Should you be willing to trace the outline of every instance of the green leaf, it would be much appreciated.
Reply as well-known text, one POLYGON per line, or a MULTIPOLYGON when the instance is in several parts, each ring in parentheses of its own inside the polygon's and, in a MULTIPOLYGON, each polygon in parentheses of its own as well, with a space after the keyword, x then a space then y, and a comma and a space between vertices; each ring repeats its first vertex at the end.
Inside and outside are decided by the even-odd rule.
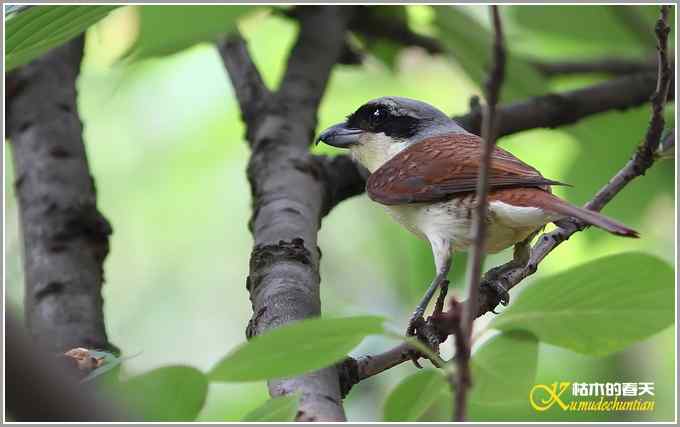
POLYGON ((674 271, 667 263, 656 257, 642 253, 626 253, 604 257, 555 275, 537 280, 525 289, 511 306, 493 320, 491 327, 503 330, 520 329, 530 331, 542 341, 586 354, 601 356, 618 351, 671 325, 674 318, 674 271))
POLYGON ((208 388, 208 382, 206 376, 197 369, 186 366, 172 366, 157 369, 130 379, 115 386, 114 390, 144 421, 194 421, 204 404, 208 388))
MULTIPOLYGON (((435 23, 439 30, 440 35, 439 39, 443 44, 448 56, 461 66, 465 72, 477 85, 482 86, 488 75, 492 49, 492 33, 458 7, 450 6, 433 6, 436 14, 435 23)), ((505 77, 500 99, 505 102, 545 93, 547 89, 547 82, 539 72, 525 59, 518 55, 508 52, 506 64, 505 77)))
POLYGON ((11 19, 6 19, 6 47, 5 66, 7 71, 29 62, 47 51, 64 43, 77 36, 104 17, 112 10, 120 6, 35 6, 12 15, 11 19))
POLYGON ((210 378, 215 381, 253 381, 291 376, 323 368, 341 360, 368 335, 383 333, 383 318, 370 316, 327 319, 309 319, 282 326, 255 337, 248 342, 238 347, 218 363, 209 374, 210 378))
POLYGON ((190 47, 200 42, 207 42, 216 40, 219 36, 227 34, 235 29, 237 20, 248 12, 254 10, 254 6, 209 5, 193 6, 195 5, 167 6, 146 5, 138 7, 139 15, 139 32, 138 37, 126 56, 133 60, 138 60, 151 57, 169 55, 190 47))
POLYGON ((536 374, 538 355, 538 342, 535 336, 523 331, 513 331, 502 333, 491 338, 481 346, 472 356, 471 367, 473 386, 470 392, 469 401, 469 408, 471 417, 486 419, 493 418, 501 418, 508 413, 513 412, 518 408, 528 407, 527 395, 533 386, 536 374))
POLYGON ((273 398, 268 400, 262 405, 244 416, 242 421, 247 422, 290 422, 294 421, 297 413, 300 398, 299 394, 292 394, 273 398))
MULTIPOLYGON (((506 414, 516 412, 517 408, 528 407, 527 396, 534 383, 536 373, 538 352, 538 342, 534 336, 523 331, 514 331, 496 335, 484 343, 474 352, 471 361, 472 386, 468 400, 470 416, 476 419, 501 418, 506 414)), ((389 421, 449 421, 452 413, 452 393, 443 372, 438 370, 423 370, 403 380, 388 397, 384 409, 384 420, 389 421)))
POLYGON ((395 388, 388 396, 384 406, 384 420, 393 422, 400 421, 424 421, 428 414, 442 402, 448 402, 448 405, 444 404, 444 410, 437 408, 437 412, 441 412, 451 414, 451 393, 447 380, 441 371, 432 369, 424 369, 406 378, 400 383, 395 388))

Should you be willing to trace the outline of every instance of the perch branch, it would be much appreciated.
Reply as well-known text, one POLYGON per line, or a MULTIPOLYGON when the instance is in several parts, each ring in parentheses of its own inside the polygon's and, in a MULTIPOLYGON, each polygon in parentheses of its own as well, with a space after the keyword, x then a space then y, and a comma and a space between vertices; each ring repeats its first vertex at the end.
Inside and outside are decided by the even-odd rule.
MULTIPOLYGON (((247 135, 252 151, 247 170, 253 198, 253 210, 250 225, 254 240, 247 285, 254 312, 245 333, 250 337, 287 323, 320 315, 319 281, 319 250, 317 246, 317 234, 323 214, 333 205, 328 189, 332 187, 339 198, 347 192, 344 184, 328 185, 325 178, 329 176, 322 166, 336 164, 342 160, 321 160, 308 152, 316 125, 316 113, 332 67, 340 56, 351 7, 325 6, 296 7, 300 30, 288 60, 280 88, 272 94, 265 88, 241 38, 236 36, 220 44, 219 49, 235 90, 247 129, 247 135)), ((338 373, 334 366, 305 375, 268 381, 270 395, 277 396, 298 392, 302 392, 297 421, 344 421, 345 416, 341 401, 338 373)))
POLYGON ((106 335, 102 309, 101 288, 104 282, 103 263, 109 249, 110 224, 97 209, 95 184, 89 170, 76 101, 76 83, 83 51, 83 37, 80 36, 9 74, 6 79, 14 90, 7 99, 7 128, 15 169, 15 187, 18 200, 24 251, 25 291, 25 318, 32 337, 39 345, 52 352, 59 353, 75 347, 113 350, 106 335))
MULTIPOLYGON (((652 95, 652 119, 644 137, 644 141, 625 165, 584 207, 599 211, 610 201, 632 180, 644 174, 659 156, 655 154, 655 148, 659 146, 659 141, 663 127, 663 108, 668 97, 666 96, 672 85, 672 74, 667 57, 667 35, 669 30, 665 23, 668 11, 667 7, 663 5, 661 16, 657 24, 658 52, 658 79, 652 95)), ((538 238, 536 244, 532 247, 530 260, 526 267, 511 270, 500 277, 508 291, 536 271, 540 263, 553 249, 566 240, 573 234, 585 228, 584 224, 574 221, 560 222, 560 227, 549 233, 545 233, 538 238)), ((359 382, 409 360, 409 352, 411 348, 407 343, 402 343, 380 354, 363 356, 349 362, 359 367, 354 378, 350 382, 359 382)), ((487 287, 480 289, 477 317, 492 311, 499 303, 498 297, 487 287)), ((672 130, 663 139, 662 145, 674 145, 674 134, 672 130)), ((448 333, 454 328, 447 322, 443 322, 440 326, 444 333, 448 333)))

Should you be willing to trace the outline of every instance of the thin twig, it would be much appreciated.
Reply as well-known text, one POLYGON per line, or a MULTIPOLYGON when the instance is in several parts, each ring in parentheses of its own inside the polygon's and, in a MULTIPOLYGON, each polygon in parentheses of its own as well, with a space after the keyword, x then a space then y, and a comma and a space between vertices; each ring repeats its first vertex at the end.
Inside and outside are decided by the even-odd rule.
MULTIPOLYGON (((643 143, 634 154, 632 158, 585 206, 590 209, 600 210, 620 192, 633 179, 644 174, 656 159, 663 158, 654 152, 654 147, 658 147, 663 127, 663 108, 667 98, 664 94, 672 84, 672 73, 667 57, 667 39, 668 29, 666 25, 667 7, 663 5, 661 17, 657 25, 657 33, 659 52, 659 75, 657 89, 652 97, 652 118, 643 143)), ((500 277, 504 285, 510 290, 537 270, 539 264, 552 250, 575 233, 585 228, 585 224, 569 221, 560 224, 560 228, 539 237, 531 252, 530 260, 527 266, 509 271, 500 277)), ((409 345, 401 344, 380 354, 360 357, 356 361, 360 368, 357 374, 357 382, 378 374, 411 359, 408 354, 409 345)), ((494 309, 499 303, 498 297, 488 288, 481 288, 479 298, 479 304, 476 317, 483 315, 494 309)), ((441 327, 451 334, 453 327, 449 321, 451 316, 447 316, 441 327)), ((672 129, 663 139, 669 138, 667 145, 674 145, 674 133, 672 129)))
POLYGON ((456 348, 456 361, 458 365, 457 378, 454 389, 454 420, 464 421, 466 417, 467 394, 471 384, 469 363, 470 353, 470 338, 472 333, 473 323, 476 317, 478 297, 481 278, 481 269, 484 256, 484 243, 486 239, 487 225, 486 219, 487 215, 488 177, 493 149, 496 141, 495 122, 495 110, 504 77, 506 56, 501 22, 497 6, 493 5, 490 10, 494 31, 493 58, 491 73, 486 83, 486 101, 482 129, 482 153, 476 191, 476 207, 473 219, 473 233, 474 239, 470 254, 468 265, 469 278, 468 291, 468 300, 463 309, 460 331, 464 337, 455 340, 456 348))

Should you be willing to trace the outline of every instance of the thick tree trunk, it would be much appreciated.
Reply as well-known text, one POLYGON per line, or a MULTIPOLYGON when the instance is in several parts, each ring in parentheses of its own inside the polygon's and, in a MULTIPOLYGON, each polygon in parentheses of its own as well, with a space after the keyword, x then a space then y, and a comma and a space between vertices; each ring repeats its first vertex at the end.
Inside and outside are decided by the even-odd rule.
POLYGON ((109 348, 102 312, 103 261, 109 250, 108 238, 112 227, 97 209, 94 182, 89 170, 76 103, 76 82, 83 53, 83 35, 8 75, 6 81, 8 89, 6 124, 15 168, 15 186, 18 199, 24 251, 25 291, 25 315, 28 328, 34 340, 49 351, 61 352, 74 347, 109 348))
MULTIPOLYGON (((254 239, 247 284, 254 313, 247 329, 248 338, 284 324, 320 315, 318 230, 323 216, 339 197, 344 197, 350 183, 331 183, 325 168, 332 163, 328 159, 312 156, 309 151, 316 125, 317 109, 332 68, 340 56, 351 7, 324 6, 295 8, 294 14, 300 23, 300 32, 288 59, 287 68, 278 91, 272 94, 264 86, 257 70, 250 58, 242 38, 233 38, 221 45, 220 50, 234 87, 247 128, 247 136, 252 149, 248 172, 253 198, 253 213, 250 224, 254 239)), ((269 381, 270 395, 275 396, 298 392, 302 394, 297 420, 302 421, 345 421, 337 369, 332 367, 297 377, 269 381)))

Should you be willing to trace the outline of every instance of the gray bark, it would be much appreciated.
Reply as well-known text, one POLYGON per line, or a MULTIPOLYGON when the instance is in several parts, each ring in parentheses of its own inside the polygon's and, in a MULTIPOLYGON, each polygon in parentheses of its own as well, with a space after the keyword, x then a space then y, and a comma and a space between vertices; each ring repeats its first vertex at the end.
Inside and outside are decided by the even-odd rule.
MULTIPOLYGON (((247 128, 247 138, 252 150, 247 172, 253 196, 253 212, 250 225, 254 240, 247 283, 254 314, 247 327, 247 336, 251 337, 284 324, 320 315, 318 230, 323 216, 335 202, 330 198, 345 194, 346 184, 329 186, 324 166, 332 164, 328 159, 312 156, 309 151, 316 126, 316 113, 332 67, 340 57, 351 7, 326 6, 297 8, 295 14, 300 23, 300 32, 288 59, 287 66, 279 90, 272 94, 265 88, 241 38, 236 36, 220 45, 220 51, 234 87, 247 128)), ((297 421, 344 421, 345 416, 341 401, 338 373, 334 366, 301 376, 269 381, 270 395, 276 396, 297 392, 302 393, 297 421)))
POLYGON ((103 281, 103 262, 109 250, 108 236, 113 232, 108 222, 97 209, 94 181, 90 174, 76 102, 76 82, 83 52, 83 40, 81 36, 11 73, 6 78, 8 90, 6 123, 15 169, 15 185, 18 201, 24 253, 25 289, 25 313, 27 325, 34 340, 49 351, 60 352, 76 347, 108 349, 109 345, 103 321, 101 288, 103 281))

